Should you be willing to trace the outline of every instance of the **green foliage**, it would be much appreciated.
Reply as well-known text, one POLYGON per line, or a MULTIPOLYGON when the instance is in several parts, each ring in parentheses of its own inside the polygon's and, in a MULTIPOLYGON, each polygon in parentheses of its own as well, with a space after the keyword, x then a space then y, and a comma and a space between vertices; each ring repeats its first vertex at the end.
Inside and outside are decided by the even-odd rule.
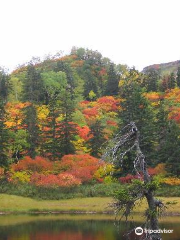
POLYGON ((23 101, 28 101, 32 102, 37 103, 42 101, 44 96, 43 93, 43 84, 40 73, 34 66, 35 65, 29 64, 27 68, 26 78, 24 79, 23 84, 23 101))
POLYGON ((89 135, 92 136, 89 140, 88 143, 91 150, 91 152, 90 150, 92 156, 99 157, 102 153, 102 148, 103 142, 104 144, 106 140, 103 133, 104 127, 103 128, 102 124, 100 120, 98 120, 90 126, 90 131, 89 135))
POLYGON ((87 69, 86 71, 85 69, 84 75, 85 73, 84 78, 85 78, 84 89, 84 98, 88 100, 92 100, 90 98, 92 97, 89 95, 91 91, 92 92, 97 96, 98 96, 98 92, 97 79, 95 78, 90 70, 91 69, 87 69))
POLYGON ((112 95, 117 95, 118 93, 119 77, 116 72, 115 69, 114 63, 113 65, 111 62, 108 72, 108 77, 105 91, 105 95, 114 96, 112 95))
POLYGON ((7 130, 4 122, 5 114, 4 104, 1 98, 0 99, 0 167, 7 167, 8 165, 8 158, 7 154, 8 150, 8 141, 9 137, 8 130, 7 130))
MULTIPOLYGON (((129 74, 133 75, 128 77, 128 82, 124 84, 121 88, 122 93, 121 94, 124 99, 125 97, 125 99, 121 104, 123 111, 119 111, 119 118, 121 118, 122 122, 120 125, 120 129, 124 126, 128 124, 132 121, 135 122, 135 123, 141 134, 140 137, 140 146, 148 161, 151 165, 153 163, 149 162, 154 158, 155 140, 155 123, 154 125, 155 116, 154 112, 150 104, 146 98, 145 98, 143 89, 138 85, 139 78, 136 72, 133 71, 129 74)), ((128 153, 125 159, 126 163, 124 166, 128 171, 129 166, 128 162, 132 167, 132 163, 134 158, 133 152, 130 153, 128 153)))
POLYGON ((59 72, 47 71, 49 72, 45 72, 41 73, 41 75, 43 83, 45 95, 45 103, 47 104, 51 102, 49 101, 55 101, 59 96, 65 87, 67 83, 66 74, 63 72, 59 72))
POLYGON ((2 68, 0 68, 0 97, 1 101, 6 102, 7 100, 8 94, 10 90, 9 76, 8 76, 2 68))
POLYGON ((59 188, 45 187, 39 186, 39 187, 23 183, 16 185, 16 187, 11 183, 7 183, 2 180, 1 179, 0 189, 0 193, 4 193, 21 196, 27 197, 31 197, 37 199, 43 199, 56 200, 73 198, 88 197, 111 197, 114 195, 114 191, 118 190, 121 186, 119 183, 105 184, 104 184, 82 185, 74 187, 65 188, 57 187, 59 188))
POLYGON ((27 137, 28 149, 28 155, 33 158, 37 155, 37 149, 39 142, 39 129, 37 119, 37 114, 35 106, 32 104, 28 106, 24 109, 24 112, 25 116, 24 123, 27 127, 26 128, 27 133, 28 133, 27 137))

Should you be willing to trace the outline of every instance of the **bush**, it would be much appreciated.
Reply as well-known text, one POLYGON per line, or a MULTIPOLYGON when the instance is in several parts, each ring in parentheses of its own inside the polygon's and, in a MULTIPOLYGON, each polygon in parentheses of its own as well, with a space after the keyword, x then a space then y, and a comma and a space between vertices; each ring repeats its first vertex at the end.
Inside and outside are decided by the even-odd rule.
POLYGON ((33 159, 28 156, 25 157, 25 158, 21 160, 16 164, 12 164, 12 169, 15 171, 24 171, 28 170, 34 172, 40 172, 38 173, 45 171, 49 171, 53 169, 53 164, 44 158, 38 156, 34 159, 33 159))
POLYGON ((60 168, 65 170, 66 169, 65 173, 73 175, 76 179, 79 179, 82 183, 86 183, 91 181, 93 178, 94 174, 101 165, 98 159, 89 155, 90 154, 82 154, 78 155, 66 155, 64 156, 59 164, 60 168))
POLYGON ((31 176, 31 183, 32 183, 37 186, 50 187, 59 187, 57 186, 63 187, 67 187, 79 185, 81 184, 81 181, 70 174, 64 173, 62 173, 58 175, 54 175, 52 174, 46 175, 35 173, 31 176))
POLYGON ((18 172, 11 171, 9 174, 9 176, 8 181, 16 184, 21 183, 26 183, 30 182, 30 174, 29 174, 25 171, 16 171, 18 172))

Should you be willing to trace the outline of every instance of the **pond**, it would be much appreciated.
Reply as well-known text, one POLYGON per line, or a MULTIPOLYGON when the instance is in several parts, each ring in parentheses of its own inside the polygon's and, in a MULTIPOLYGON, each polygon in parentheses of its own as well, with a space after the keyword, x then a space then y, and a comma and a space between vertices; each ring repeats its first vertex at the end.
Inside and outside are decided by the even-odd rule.
MULTIPOLYGON (((117 226, 114 221, 114 216, 106 215, 44 215, 6 215, 0 216, 0 240, 120 240, 127 239, 123 235, 130 229, 135 225, 140 227, 141 223, 139 218, 134 217, 134 223, 130 222, 131 223, 127 224, 123 221, 117 226)), ((165 217, 160 224, 160 229, 173 229, 173 234, 162 234, 164 240, 180 240, 180 217, 165 217)), ((129 239, 135 240, 141 238, 133 233, 132 232, 129 239)))

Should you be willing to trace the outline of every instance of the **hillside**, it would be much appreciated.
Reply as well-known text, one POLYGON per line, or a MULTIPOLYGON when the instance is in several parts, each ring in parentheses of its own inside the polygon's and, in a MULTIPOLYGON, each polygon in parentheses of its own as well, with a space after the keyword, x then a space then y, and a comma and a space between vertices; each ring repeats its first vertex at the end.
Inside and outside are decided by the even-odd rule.
POLYGON ((180 68, 180 60, 176 60, 178 61, 169 62, 167 63, 155 64, 145 67, 142 72, 146 73, 146 72, 151 69, 158 70, 162 76, 163 75, 169 74, 173 72, 176 73, 178 69, 179 66, 180 68))
MULTIPOLYGON (((119 161, 112 163, 112 139, 126 125, 134 120, 141 134, 140 143, 143 152, 148 160, 149 174, 153 176, 160 174, 177 176, 165 178, 161 181, 169 185, 179 185, 180 165, 179 161, 180 151, 180 112, 180 74, 176 79, 174 75, 163 78, 153 71, 146 74, 139 72, 135 69, 121 64, 116 65, 109 59, 102 56, 99 52, 81 48, 74 48, 69 55, 52 57, 43 61, 35 59, 17 69, 9 75, 1 70, 0 75, 0 179, 6 179, 7 183, 18 184, 23 183, 32 185, 36 187, 72 187, 92 183, 111 183, 119 181, 123 183, 128 183, 137 178, 133 168, 134 154, 127 154, 123 167, 119 161), (106 161, 102 160, 102 156, 106 156, 106 161)), ((119 157, 124 149, 118 149, 119 157)))

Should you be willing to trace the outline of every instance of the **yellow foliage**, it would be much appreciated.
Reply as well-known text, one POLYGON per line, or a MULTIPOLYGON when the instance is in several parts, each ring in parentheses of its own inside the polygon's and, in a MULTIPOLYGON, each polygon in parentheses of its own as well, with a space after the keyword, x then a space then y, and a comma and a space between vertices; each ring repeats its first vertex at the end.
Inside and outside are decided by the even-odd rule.
POLYGON ((165 164, 163 163, 161 163, 157 165, 154 169, 155 170, 157 174, 162 174, 163 175, 167 174, 167 171, 165 169, 165 164))
POLYGON ((17 183, 19 182, 24 183, 30 182, 30 174, 25 171, 16 171, 18 172, 11 171, 11 176, 12 182, 17 183))
POLYGON ((169 185, 180 185, 180 179, 175 177, 168 177, 170 178, 165 178, 161 180, 161 182, 169 185))
POLYGON ((0 166, 0 179, 3 178, 4 174, 4 168, 1 168, 0 166))
POLYGON ((75 147, 76 151, 85 153, 89 153, 90 152, 90 148, 89 150, 85 145, 85 140, 81 138, 77 139, 79 140, 73 141, 73 143, 75 147))
POLYGON ((47 117, 49 113, 49 109, 48 109, 47 105, 43 105, 38 107, 37 108, 37 115, 39 120, 42 121, 46 120, 47 117))
POLYGON ((94 176, 96 179, 105 178, 103 177, 107 176, 111 175, 114 171, 114 165, 112 164, 107 164, 102 166, 95 172, 94 176))

